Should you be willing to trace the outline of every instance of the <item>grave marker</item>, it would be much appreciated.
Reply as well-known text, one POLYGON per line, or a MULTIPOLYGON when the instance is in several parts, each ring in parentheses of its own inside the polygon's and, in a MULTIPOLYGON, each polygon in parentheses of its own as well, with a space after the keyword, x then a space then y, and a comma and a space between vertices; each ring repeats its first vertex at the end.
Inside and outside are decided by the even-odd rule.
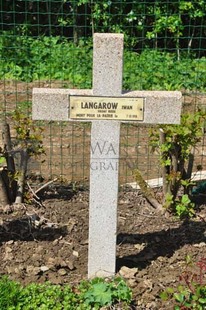
POLYGON ((92 121, 91 137, 90 180, 89 223, 89 243, 88 266, 88 277, 102 276, 105 277, 114 275, 116 262, 116 237, 117 215, 118 180, 119 146, 121 120, 128 121, 151 124, 176 124, 180 122, 181 106, 181 93, 176 91, 131 91, 122 93, 123 49, 123 34, 94 34, 93 59, 93 90, 33 88, 33 119, 38 120, 51 120, 56 121, 83 120, 92 121))

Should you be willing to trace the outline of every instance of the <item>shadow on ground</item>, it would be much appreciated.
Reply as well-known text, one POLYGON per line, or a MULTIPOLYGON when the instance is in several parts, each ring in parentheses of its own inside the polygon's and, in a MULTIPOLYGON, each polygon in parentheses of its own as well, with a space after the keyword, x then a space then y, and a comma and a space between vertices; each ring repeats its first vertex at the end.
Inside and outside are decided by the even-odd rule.
POLYGON ((33 218, 30 216, 13 219, 15 220, 5 221, 0 227, 0 246, 2 242, 6 242, 11 240, 15 241, 19 240, 24 241, 52 241, 59 238, 59 237, 67 235, 67 227, 65 226, 59 227, 55 227, 55 223, 50 223, 51 227, 48 227, 45 222, 41 224, 38 220, 38 218, 36 218, 32 214, 33 218))
POLYGON ((117 272, 122 266, 126 266, 130 268, 137 267, 140 269, 147 267, 154 260, 160 256, 165 257, 170 257, 179 249, 185 245, 190 245, 197 244, 202 242, 206 242, 206 221, 199 222, 186 220, 177 228, 172 228, 167 230, 163 230, 149 233, 141 234, 119 234, 117 238, 117 244, 140 244, 145 243, 146 245, 143 250, 135 254, 121 257, 117 257, 117 272))

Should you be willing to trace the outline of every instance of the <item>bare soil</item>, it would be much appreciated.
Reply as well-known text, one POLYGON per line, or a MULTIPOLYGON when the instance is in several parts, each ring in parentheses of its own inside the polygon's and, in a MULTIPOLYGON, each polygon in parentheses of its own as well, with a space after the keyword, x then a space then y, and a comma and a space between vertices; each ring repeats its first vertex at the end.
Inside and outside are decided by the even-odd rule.
MULTIPOLYGON (((42 205, 17 205, 0 208, 0 218, 1 222, 0 229, 0 275, 8 274, 11 279, 17 280, 24 284, 35 282, 43 282, 47 280, 56 284, 69 283, 74 286, 82 279, 87 278, 88 223, 88 201, 89 193, 87 189, 80 186, 74 189, 71 185, 52 184, 46 190, 41 192, 42 205)), ((198 206, 197 217, 190 220, 181 221, 168 214, 162 215, 152 208, 139 192, 130 188, 121 188, 119 194, 117 245, 117 268, 116 272, 124 277, 133 291, 134 309, 168 310, 173 309, 174 305, 173 301, 163 302, 158 295, 167 287, 176 287, 180 282, 179 275, 189 268, 194 272, 198 271, 194 265, 202 258, 206 258, 206 208, 204 204, 198 206), (187 267, 186 260, 188 254, 194 263, 193 267, 187 267)), ((156 194, 161 196, 161 188, 156 194)))

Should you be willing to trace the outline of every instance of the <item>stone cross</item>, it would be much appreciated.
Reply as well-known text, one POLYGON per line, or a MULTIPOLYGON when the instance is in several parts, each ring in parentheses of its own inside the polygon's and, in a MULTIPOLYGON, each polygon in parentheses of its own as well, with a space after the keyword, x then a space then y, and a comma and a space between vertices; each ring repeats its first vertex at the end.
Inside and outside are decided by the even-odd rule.
POLYGON ((116 240, 118 189, 118 172, 120 129, 121 120, 129 121, 128 117, 134 117, 126 111, 124 116, 119 118, 118 113, 114 110, 110 110, 117 107, 119 100, 124 99, 123 107, 127 109, 133 109, 132 104, 126 103, 135 98, 145 98, 139 112, 141 114, 139 122, 132 119, 133 122, 152 124, 176 124, 180 122, 181 106, 181 93, 177 91, 132 91, 122 92, 123 50, 123 34, 111 34, 95 33, 93 43, 93 89, 57 89, 33 88, 33 109, 32 114, 34 120, 70 121, 74 119, 71 117, 73 106, 71 110, 72 101, 79 97, 79 102, 85 98, 86 101, 82 101, 80 111, 76 112, 76 116, 81 122, 86 116, 86 120, 92 122, 91 137, 90 172, 89 227, 88 274, 89 279, 96 276, 109 277, 115 275, 116 259, 116 240), (106 103, 98 104, 97 99, 102 97, 106 103), (95 108, 98 109, 99 114, 93 114, 95 108), (91 103, 93 96, 95 102, 91 103), (88 112, 83 113, 83 110, 88 112))

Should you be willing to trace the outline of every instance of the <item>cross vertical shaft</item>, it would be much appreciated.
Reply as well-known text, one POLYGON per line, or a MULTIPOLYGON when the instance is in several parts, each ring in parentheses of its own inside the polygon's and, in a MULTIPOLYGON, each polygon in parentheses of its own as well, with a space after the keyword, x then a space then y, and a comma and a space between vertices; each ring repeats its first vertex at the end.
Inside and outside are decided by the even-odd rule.
MULTIPOLYGON (((90 190, 89 229, 89 246, 88 269, 88 277, 101 276, 111 276, 115 274, 116 260, 116 240, 117 216, 118 180, 119 145, 120 133, 120 121, 92 121, 91 138, 90 177, 90 190)), ((98 96, 120 96, 122 92, 123 50, 123 35, 119 34, 100 34, 96 33, 94 37, 93 60, 93 95, 98 96)))

